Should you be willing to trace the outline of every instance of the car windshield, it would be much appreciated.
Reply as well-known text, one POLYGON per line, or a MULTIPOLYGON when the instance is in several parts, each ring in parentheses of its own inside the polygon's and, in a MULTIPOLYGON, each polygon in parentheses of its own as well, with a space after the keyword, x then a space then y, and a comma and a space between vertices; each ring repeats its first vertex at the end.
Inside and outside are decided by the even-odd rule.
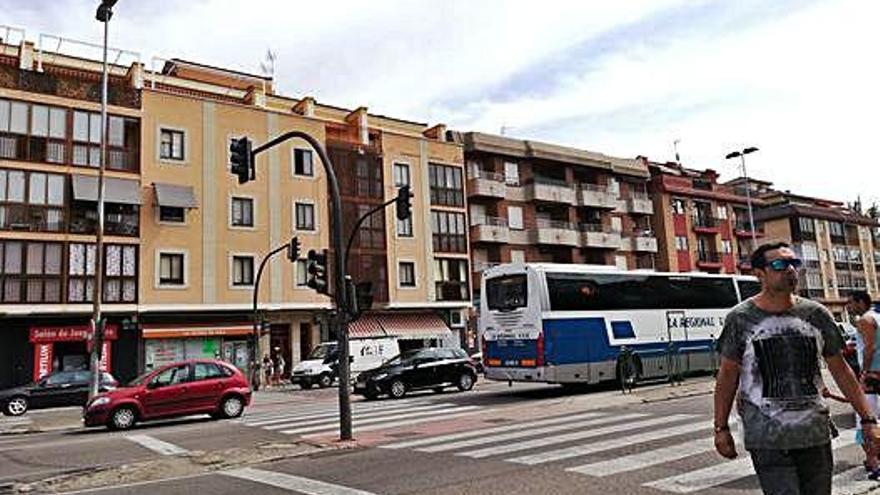
POLYGON ((331 353, 335 351, 336 346, 330 345, 320 345, 313 350, 308 356, 309 360, 320 360, 324 359, 330 355, 331 353))
POLYGON ((150 370, 145 372, 130 381, 125 385, 130 387, 139 385, 143 383, 149 375, 153 373, 154 370, 150 370))
POLYGON ((398 355, 391 358, 384 363, 383 362, 383 366, 388 365, 392 366, 395 365, 399 365, 409 361, 420 352, 417 350, 412 350, 410 351, 406 351, 398 355))

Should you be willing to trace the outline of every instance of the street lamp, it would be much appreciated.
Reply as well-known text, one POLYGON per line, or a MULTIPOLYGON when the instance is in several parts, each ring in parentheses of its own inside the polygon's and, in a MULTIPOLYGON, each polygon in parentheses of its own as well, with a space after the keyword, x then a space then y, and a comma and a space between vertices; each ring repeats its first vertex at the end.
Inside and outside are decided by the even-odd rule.
POLYGON ((758 151, 758 147, 748 147, 740 151, 735 151, 727 154, 725 158, 728 159, 739 157, 741 158, 741 164, 742 172, 745 182, 745 186, 749 216, 752 244, 752 248, 753 252, 757 248, 756 229, 754 219, 750 188, 746 168, 745 159, 745 155, 758 151))
POLYGON ((95 261, 95 280, 93 290, 93 314, 91 323, 92 329, 92 348, 90 358, 90 375, 89 398, 93 397, 99 393, 101 370, 101 362, 104 338, 104 324, 102 316, 103 254, 104 212, 104 174, 107 149, 107 106, 108 84, 108 66, 107 62, 109 22, 113 14, 112 9, 118 0, 102 0, 96 11, 95 18, 104 25, 101 103, 101 128, 97 202, 96 252, 95 261))

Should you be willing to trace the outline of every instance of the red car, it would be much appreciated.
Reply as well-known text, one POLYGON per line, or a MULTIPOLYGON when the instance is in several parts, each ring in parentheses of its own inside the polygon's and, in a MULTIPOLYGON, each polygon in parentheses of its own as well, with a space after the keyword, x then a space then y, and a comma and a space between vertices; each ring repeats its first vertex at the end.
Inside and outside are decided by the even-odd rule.
POLYGON ((84 408, 83 417, 86 426, 99 426, 104 425, 113 430, 123 430, 131 428, 136 422, 155 419, 197 414, 208 414, 216 418, 232 418, 240 416, 251 399, 251 391, 243 373, 232 365, 218 360, 191 360, 172 364, 147 372, 131 381, 127 386, 97 395, 84 408))

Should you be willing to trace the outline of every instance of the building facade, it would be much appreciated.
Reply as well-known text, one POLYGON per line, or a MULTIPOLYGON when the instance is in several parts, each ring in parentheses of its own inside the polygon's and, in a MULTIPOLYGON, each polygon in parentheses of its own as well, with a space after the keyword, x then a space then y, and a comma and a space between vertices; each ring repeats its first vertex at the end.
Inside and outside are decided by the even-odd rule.
POLYGON ((847 298, 854 290, 867 290, 875 301, 880 297, 880 242, 880 223, 874 219, 847 208, 841 203, 776 191, 766 193, 762 198, 766 206, 756 213, 756 221, 762 222, 768 239, 772 241, 781 240, 792 243, 794 249, 805 263, 800 282, 801 295, 821 302, 835 314, 836 319, 845 321, 845 307, 847 298))
POLYGON ((618 158, 583 150, 474 132, 450 134, 455 140, 463 144, 467 166, 467 197, 469 204, 469 228, 474 271, 473 290, 479 292, 481 271, 494 264, 516 262, 584 263, 617 266, 623 269, 653 269, 658 248, 650 220, 655 208, 647 193, 648 168, 641 160, 618 158))
MULTIPOLYGON (((657 270, 676 272, 702 271, 712 273, 747 273, 750 269, 748 259, 754 244, 760 244, 765 236, 760 224, 756 219, 754 227, 749 220, 747 196, 732 183, 722 184, 717 181, 719 175, 713 170, 696 171, 673 163, 660 164, 646 161, 651 173, 650 189, 654 205, 654 228, 657 233, 659 246, 657 270)), ((764 203, 756 196, 752 201, 753 211, 757 211, 764 203)))
MULTIPOLYGON (((408 184, 414 193, 411 220, 398 221, 393 206, 369 218, 354 235, 347 268, 363 292, 372 294, 373 307, 349 328, 353 337, 397 336, 409 347, 434 344, 459 345, 470 296, 462 145, 448 141, 444 127, 373 115, 364 108, 350 110, 317 103, 312 97, 290 98, 275 93, 272 79, 172 58, 152 71, 135 62, 128 66, 111 65, 106 194, 105 309, 111 327, 107 367, 123 379, 166 362, 193 357, 219 357, 247 370, 255 279, 264 254, 298 236, 302 245, 301 259, 291 262, 281 253, 265 265, 257 299, 263 330, 259 345, 264 354, 281 354, 290 368, 320 342, 332 338, 326 323, 330 299, 306 287, 306 252, 330 248, 330 203, 325 173, 317 152, 304 140, 290 140, 257 156, 255 180, 240 186, 229 172, 229 140, 246 135, 258 145, 291 130, 304 131, 323 144, 334 164, 341 189, 345 235, 351 234, 357 217, 397 195, 397 187, 408 184)), ((3 289, 0 311, 4 319, 2 360, 16 368, 0 378, 0 385, 24 382, 53 370, 80 367, 85 363, 95 254, 94 242, 97 160, 100 155, 100 62, 36 50, 30 42, 3 45, 0 62, 0 285, 3 289)))

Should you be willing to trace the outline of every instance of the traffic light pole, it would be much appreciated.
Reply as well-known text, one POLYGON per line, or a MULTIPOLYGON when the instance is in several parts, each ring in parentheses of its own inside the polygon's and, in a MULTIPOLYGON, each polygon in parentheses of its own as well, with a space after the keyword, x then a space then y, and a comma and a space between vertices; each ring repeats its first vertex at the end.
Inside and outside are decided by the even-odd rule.
POLYGON ((373 208, 358 219, 353 227, 349 236, 344 254, 344 262, 347 266, 348 257, 355 237, 362 223, 374 214, 385 209, 385 208, 398 200, 394 198, 386 202, 373 208))
POLYGON ((255 155, 290 139, 299 138, 307 141, 318 154, 326 172, 331 195, 332 219, 331 242, 335 252, 334 261, 335 268, 334 272, 335 284, 334 297, 338 315, 332 321, 337 337, 339 352, 339 390, 340 440, 345 441, 352 439, 352 426, 351 405, 349 391, 350 376, 349 343, 346 316, 350 310, 348 302, 345 279, 345 266, 344 261, 341 198, 337 179, 332 163, 322 145, 310 135, 301 131, 290 131, 252 150, 250 158, 252 162, 255 155))
POLYGON ((250 358, 251 363, 250 370, 250 381, 251 385, 254 390, 259 390, 260 386, 260 377, 257 364, 261 363, 260 344, 260 329, 261 325, 258 314, 258 300, 261 277, 266 264, 275 255, 288 248, 289 244, 284 244, 268 253, 262 260, 258 269, 256 276, 253 294, 252 314, 253 318, 253 334, 254 342, 250 350, 251 355, 250 358))

